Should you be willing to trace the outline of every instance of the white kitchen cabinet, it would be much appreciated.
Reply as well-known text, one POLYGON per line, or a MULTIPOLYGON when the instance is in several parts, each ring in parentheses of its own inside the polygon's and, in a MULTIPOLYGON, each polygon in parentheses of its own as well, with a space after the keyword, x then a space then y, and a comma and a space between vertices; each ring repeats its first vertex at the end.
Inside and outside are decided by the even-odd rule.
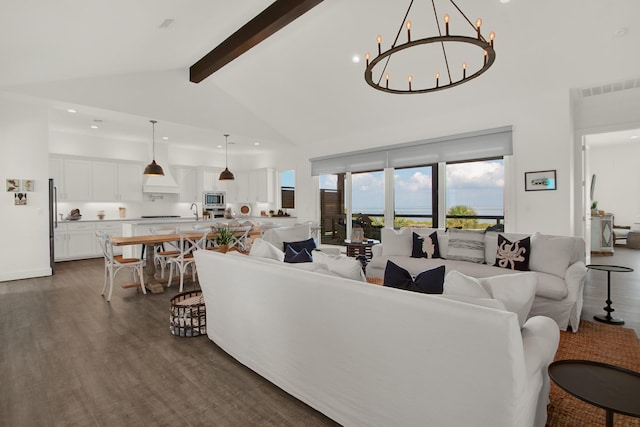
POLYGON ((219 175, 222 169, 207 167, 199 167, 197 173, 198 189, 198 193, 201 194, 205 191, 213 191, 218 190, 217 185, 219 175))
POLYGON ((198 191, 197 179, 198 177, 197 169, 190 167, 185 167, 179 166, 174 168, 174 176, 180 188, 179 199, 180 202, 202 202, 202 195, 198 191))
POLYGON ((57 189, 57 195, 58 201, 88 201, 92 200, 92 166, 90 161, 86 160, 72 159, 61 157, 51 157, 49 163, 50 171, 50 175, 54 180, 54 184, 57 189))
POLYGON ((95 201, 100 201, 109 202, 118 200, 118 166, 116 163, 104 162, 94 162, 92 164, 92 199, 95 201))
POLYGON ((95 257, 99 255, 99 252, 96 243, 95 227, 93 223, 68 223, 67 226, 68 230, 67 234, 68 238, 67 247, 67 254, 70 259, 85 258, 95 257))
POLYGON ((54 229, 54 251, 55 261, 59 261, 64 260, 68 258, 67 241, 67 228, 65 224, 58 223, 58 227, 54 229))
POLYGON ((275 182, 275 170, 270 168, 262 168, 264 169, 251 170, 249 176, 249 201, 253 202, 270 203, 275 203, 275 192, 274 188, 275 182))
POLYGON ((235 200, 229 200, 232 202, 242 203, 250 201, 249 196, 249 172, 245 171, 242 171, 235 174, 236 182, 236 195, 235 200))
POLYGON ((141 165, 120 163, 117 165, 118 177, 117 181, 118 183, 118 196, 117 201, 143 201, 142 184, 143 170, 141 165))
POLYGON ((92 200, 92 165, 90 161, 86 160, 68 159, 64 159, 64 178, 65 200, 74 201, 88 201, 92 200))

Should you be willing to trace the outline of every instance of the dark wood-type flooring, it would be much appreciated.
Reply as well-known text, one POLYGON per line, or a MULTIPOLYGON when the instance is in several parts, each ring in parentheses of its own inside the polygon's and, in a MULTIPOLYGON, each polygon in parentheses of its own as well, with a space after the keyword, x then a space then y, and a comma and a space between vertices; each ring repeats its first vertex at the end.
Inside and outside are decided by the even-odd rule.
MULTIPOLYGON (((284 392, 237 362, 204 336, 192 338, 175 337, 169 331, 169 300, 178 292, 175 285, 162 294, 143 294, 135 288, 124 289, 117 285, 110 304, 99 295, 103 279, 102 259, 56 263, 56 274, 51 277, 0 283, 0 426, 183 425, 252 426, 317 426, 336 425, 333 421, 284 392)), ((612 297, 615 315, 625 318, 627 327, 640 331, 640 251, 617 247, 614 257, 593 257, 591 263, 624 265, 634 268, 634 273, 612 273, 612 297)), ((606 299, 606 272, 589 271, 582 317, 588 320, 601 313, 606 299)), ((117 276, 118 285, 131 279, 126 270, 117 276)))

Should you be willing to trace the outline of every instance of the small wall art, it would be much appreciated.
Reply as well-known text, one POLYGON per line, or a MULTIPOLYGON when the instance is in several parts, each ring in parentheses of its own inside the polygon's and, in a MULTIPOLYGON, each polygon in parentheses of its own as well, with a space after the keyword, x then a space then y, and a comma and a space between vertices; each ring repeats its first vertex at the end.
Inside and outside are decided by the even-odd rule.
POLYGON ((21 191, 26 192, 33 192, 34 190, 34 180, 30 179, 23 179, 21 182, 21 191))
POLYGON ((25 193, 15 193, 14 195, 14 199, 15 205, 27 205, 27 194, 25 193))
POLYGON ((16 192, 21 190, 21 186, 20 181, 19 179, 6 179, 6 191, 9 192, 16 192))
POLYGON ((557 189, 556 170, 547 170, 545 171, 541 171, 525 172, 525 191, 534 191, 555 190, 557 189))

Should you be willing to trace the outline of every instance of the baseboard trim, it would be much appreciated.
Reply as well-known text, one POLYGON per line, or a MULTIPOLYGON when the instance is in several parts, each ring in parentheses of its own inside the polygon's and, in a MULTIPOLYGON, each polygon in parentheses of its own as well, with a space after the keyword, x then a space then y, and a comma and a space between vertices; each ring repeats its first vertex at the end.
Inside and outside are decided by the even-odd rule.
POLYGON ((51 268, 47 268, 43 269, 37 270, 22 271, 0 274, 0 282, 27 279, 39 277, 51 276, 52 272, 51 268))

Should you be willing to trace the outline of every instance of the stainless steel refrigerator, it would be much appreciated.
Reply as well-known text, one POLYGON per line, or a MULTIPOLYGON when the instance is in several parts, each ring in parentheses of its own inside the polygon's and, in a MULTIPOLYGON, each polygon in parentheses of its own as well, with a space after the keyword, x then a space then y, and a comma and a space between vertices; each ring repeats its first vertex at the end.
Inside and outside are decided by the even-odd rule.
POLYGON ((50 255, 50 265, 52 274, 55 274, 55 230, 58 224, 57 221, 57 189, 55 186, 54 181, 51 177, 49 180, 49 233, 50 255))

